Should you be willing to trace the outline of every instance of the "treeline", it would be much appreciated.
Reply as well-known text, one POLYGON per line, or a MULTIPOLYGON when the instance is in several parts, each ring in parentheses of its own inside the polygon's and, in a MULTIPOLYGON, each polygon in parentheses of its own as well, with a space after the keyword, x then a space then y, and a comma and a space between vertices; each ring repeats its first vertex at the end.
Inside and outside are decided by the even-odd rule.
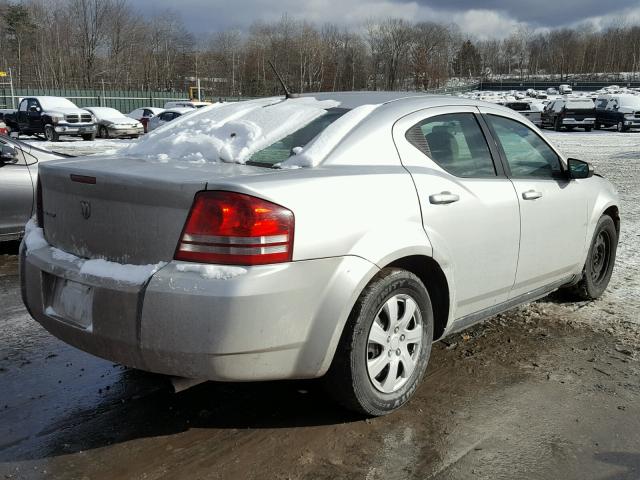
POLYGON ((245 31, 232 30, 211 33, 203 39, 190 33, 175 12, 138 12, 129 0, 25 0, 18 3, 0 0, 0 67, 12 69, 17 87, 70 88, 146 89, 185 92, 197 77, 210 96, 257 96, 276 93, 279 89, 268 64, 269 59, 275 64, 293 91, 429 89, 442 87, 452 79, 467 80, 503 75, 525 79, 537 75, 555 74, 564 77, 571 74, 594 75, 605 73, 634 72, 640 69, 640 25, 614 25, 599 31, 586 26, 538 33, 522 28, 503 40, 479 40, 470 38, 458 26, 431 22, 413 23, 393 18, 366 22, 362 27, 349 29, 330 24, 316 25, 283 16, 279 22, 254 24, 245 31))

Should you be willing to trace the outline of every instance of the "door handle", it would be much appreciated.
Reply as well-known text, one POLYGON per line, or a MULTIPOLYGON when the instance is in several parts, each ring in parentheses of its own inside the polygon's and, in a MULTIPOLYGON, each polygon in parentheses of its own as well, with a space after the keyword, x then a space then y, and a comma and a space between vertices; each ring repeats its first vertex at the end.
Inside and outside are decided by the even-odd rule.
POLYGON ((537 199, 542 197, 542 192, 537 191, 533 190, 529 190, 529 191, 524 192, 523 191, 522 196, 524 200, 532 200, 537 199))
POLYGON ((448 204, 456 202, 460 199, 459 195, 446 191, 437 194, 433 194, 429 196, 429 202, 436 205, 443 204, 448 204))

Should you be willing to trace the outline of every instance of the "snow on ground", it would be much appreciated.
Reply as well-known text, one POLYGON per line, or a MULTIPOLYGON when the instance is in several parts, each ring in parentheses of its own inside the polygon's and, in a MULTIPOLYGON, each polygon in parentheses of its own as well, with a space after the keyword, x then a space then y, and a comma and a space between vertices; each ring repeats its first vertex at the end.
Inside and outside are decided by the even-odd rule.
POLYGON ((619 133, 614 131, 584 132, 554 132, 546 130, 543 134, 566 155, 588 161, 594 165, 596 173, 601 174, 615 185, 621 198, 620 212, 621 220, 621 231, 616 263, 610 285, 602 298, 596 302, 590 302, 580 307, 587 318, 597 322, 631 322, 640 325, 640 247, 640 203, 638 199, 640 192, 640 132, 619 133))

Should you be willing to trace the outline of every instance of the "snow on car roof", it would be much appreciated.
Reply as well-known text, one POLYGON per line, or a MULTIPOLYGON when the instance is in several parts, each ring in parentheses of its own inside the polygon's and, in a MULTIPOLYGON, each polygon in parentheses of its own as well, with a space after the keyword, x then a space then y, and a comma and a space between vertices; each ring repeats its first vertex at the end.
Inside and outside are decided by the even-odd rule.
POLYGON ((169 123, 161 129, 152 132, 129 148, 129 153, 144 156, 162 161, 177 160, 196 162, 228 162, 245 163, 253 153, 268 146, 326 113, 326 109, 338 106, 339 102, 331 100, 319 100, 309 97, 284 100, 280 97, 274 97, 235 103, 216 104, 196 110, 169 123))
POLYGON ((67 108, 72 108, 77 109, 78 107, 74 103, 67 99, 62 97, 48 96, 37 96, 31 98, 36 98, 44 109, 67 108))

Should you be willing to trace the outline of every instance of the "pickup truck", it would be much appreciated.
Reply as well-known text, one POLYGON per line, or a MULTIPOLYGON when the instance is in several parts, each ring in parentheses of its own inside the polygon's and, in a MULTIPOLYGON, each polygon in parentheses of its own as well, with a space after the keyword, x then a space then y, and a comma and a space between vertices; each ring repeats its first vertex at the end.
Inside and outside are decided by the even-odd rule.
POLYGON ((94 140, 96 135, 96 124, 95 117, 89 112, 79 108, 69 100, 59 97, 43 96, 27 97, 21 99, 16 113, 8 113, 4 115, 4 121, 13 133, 31 135, 43 134, 48 141, 57 141, 61 135, 81 136, 85 140, 94 140))

